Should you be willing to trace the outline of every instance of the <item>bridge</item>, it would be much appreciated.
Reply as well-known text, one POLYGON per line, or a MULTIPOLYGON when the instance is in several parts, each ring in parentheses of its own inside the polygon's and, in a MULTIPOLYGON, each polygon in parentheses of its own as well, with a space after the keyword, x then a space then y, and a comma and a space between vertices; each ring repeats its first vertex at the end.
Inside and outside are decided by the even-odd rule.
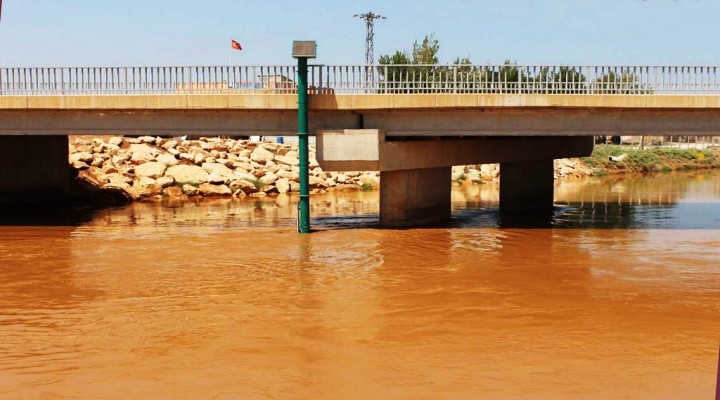
MULTIPOLYGON (((552 159, 590 155, 593 135, 720 135, 720 66, 529 66, 507 65, 400 65, 365 66, 311 65, 309 69, 310 131, 318 134, 318 160, 325 170, 381 170, 381 224, 388 226, 401 226, 445 220, 450 214, 450 169, 451 165, 501 163, 501 208, 507 210, 533 210, 553 207, 552 159)), ((67 178, 60 172, 67 161, 67 134, 183 135, 294 135, 297 123, 296 66, 225 66, 221 67, 93 67, 71 68, 0 68, 0 143, 12 152, 26 154, 21 163, 0 161, 0 184, 6 192, 44 186, 68 187, 67 178)))

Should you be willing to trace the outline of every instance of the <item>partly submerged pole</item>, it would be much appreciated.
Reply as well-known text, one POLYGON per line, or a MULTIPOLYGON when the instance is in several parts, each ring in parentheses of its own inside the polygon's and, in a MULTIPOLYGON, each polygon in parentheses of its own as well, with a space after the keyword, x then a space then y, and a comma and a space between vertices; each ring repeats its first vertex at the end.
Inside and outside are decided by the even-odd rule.
POLYGON ((316 52, 316 46, 315 42, 307 41, 295 41, 293 44, 293 57, 298 59, 297 81, 298 99, 298 132, 299 154, 299 168, 300 198, 298 206, 298 232, 303 233, 310 233, 309 186, 309 158, 308 107, 307 94, 308 90, 307 83, 308 68, 307 63, 307 58, 315 58, 316 52))
POLYGON ((300 199, 298 208, 299 212, 298 216, 299 220, 298 229, 299 233, 307 233, 310 231, 309 210, 309 156, 308 131, 307 86, 307 58, 298 58, 298 131, 299 153, 299 169, 300 199))

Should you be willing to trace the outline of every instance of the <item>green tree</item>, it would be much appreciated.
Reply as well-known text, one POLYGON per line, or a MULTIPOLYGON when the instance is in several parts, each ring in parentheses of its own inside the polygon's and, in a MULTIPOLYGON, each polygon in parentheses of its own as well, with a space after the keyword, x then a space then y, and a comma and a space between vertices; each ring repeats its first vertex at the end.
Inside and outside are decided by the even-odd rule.
POLYGON ((415 64, 436 65, 439 60, 437 56, 439 49, 439 44, 432 34, 423 39, 422 43, 418 44, 416 40, 413 45, 412 56, 412 63, 415 64))
POLYGON ((389 93, 420 93, 430 91, 438 79, 438 72, 435 66, 438 62, 437 54, 439 50, 439 44, 432 34, 423 38, 422 42, 414 41, 411 53, 398 50, 392 55, 382 55, 379 59, 378 73, 381 79, 381 91, 389 93))
POLYGON ((409 75, 409 64, 412 63, 408 53, 398 50, 392 55, 382 55, 379 59, 380 68, 378 66, 378 71, 381 78, 381 90, 388 93, 398 93, 402 91, 401 83, 405 81, 409 75))

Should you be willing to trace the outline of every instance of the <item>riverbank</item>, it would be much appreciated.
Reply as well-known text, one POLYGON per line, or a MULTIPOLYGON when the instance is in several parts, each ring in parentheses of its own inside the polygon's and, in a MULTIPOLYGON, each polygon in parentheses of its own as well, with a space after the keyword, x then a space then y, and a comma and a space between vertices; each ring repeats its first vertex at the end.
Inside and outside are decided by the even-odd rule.
POLYGON ((611 145, 596 145, 592 155, 578 160, 590 169, 591 175, 602 175, 624 173, 636 173, 667 172, 679 170, 685 170, 715 168, 720 168, 720 147, 709 147, 705 149, 690 149, 668 148, 632 149, 611 145))
MULTIPOLYGON (((205 138, 191 140, 148 137, 135 138, 115 137, 104 138, 71 137, 69 149, 70 166, 77 171, 79 184, 84 189, 121 202, 141 200, 180 199, 201 198, 207 196, 257 197, 297 192, 299 188, 298 152, 295 145, 216 138, 205 138)), ((704 150, 686 149, 662 149, 640 150, 601 145, 596 147, 591 157, 555 160, 555 178, 577 177, 618 173, 653 172, 687 169, 720 167, 720 149, 712 148, 704 150), (612 156, 620 156, 621 161, 613 162, 608 159, 612 156)), ((330 172, 322 170, 316 160, 314 146, 310 146, 310 186, 311 192, 375 190, 379 188, 379 173, 374 171, 330 172)), ((485 164, 452 167, 452 180, 459 184, 479 184, 499 181, 499 164, 485 164)))

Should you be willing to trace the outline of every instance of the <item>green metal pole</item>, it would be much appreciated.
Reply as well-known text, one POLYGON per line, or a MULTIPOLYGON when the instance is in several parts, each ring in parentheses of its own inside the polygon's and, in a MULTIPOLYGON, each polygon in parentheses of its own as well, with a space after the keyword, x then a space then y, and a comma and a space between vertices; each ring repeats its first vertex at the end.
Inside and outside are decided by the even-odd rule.
POLYGON ((308 72, 307 63, 307 58, 302 57, 298 59, 298 127, 299 149, 299 169, 300 199, 298 207, 298 232, 303 233, 310 233, 309 198, 309 161, 308 138, 308 113, 307 90, 307 76, 308 72))

